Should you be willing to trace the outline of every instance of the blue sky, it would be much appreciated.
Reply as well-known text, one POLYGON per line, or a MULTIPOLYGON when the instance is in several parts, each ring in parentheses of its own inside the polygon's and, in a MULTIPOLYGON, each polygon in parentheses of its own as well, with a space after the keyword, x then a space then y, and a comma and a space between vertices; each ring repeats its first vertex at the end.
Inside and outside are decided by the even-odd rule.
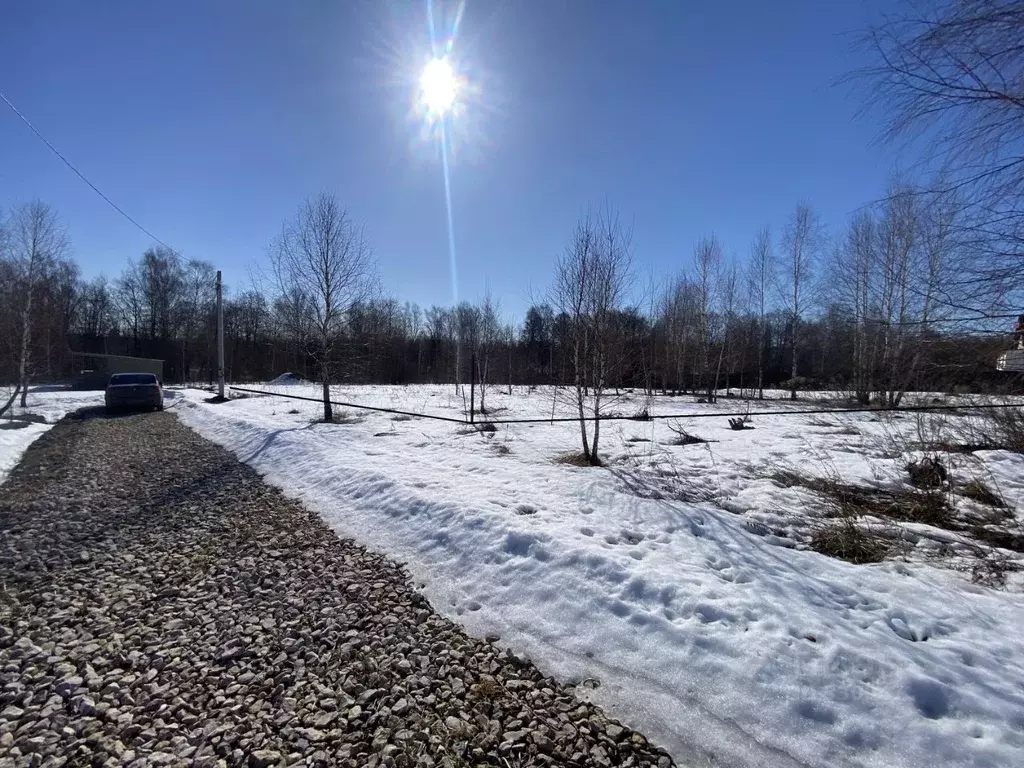
MULTIPOLYGON (((734 2, 554 0, 469 0, 453 53, 476 93, 455 127, 452 190, 460 298, 476 299, 489 287, 509 314, 518 314, 549 282, 553 262, 586 205, 610 201, 633 226, 638 271, 667 275, 687 265, 695 239, 714 231, 730 253, 743 258, 758 227, 770 223, 778 233, 796 202, 806 199, 834 229, 858 206, 878 196, 897 163, 894 151, 874 143, 878 125, 856 115, 858 101, 834 79, 861 63, 848 38, 885 7, 884 1, 738 0, 734 2)), ((138 1, 23 0, 5 3, 0 11, 0 89, 85 174, 134 218, 187 256, 207 259, 223 269, 229 285, 244 288, 249 267, 265 262, 268 243, 306 195, 331 190, 368 229, 387 289, 401 300, 444 304, 452 302, 443 184, 438 154, 412 111, 418 75, 430 51, 424 2, 138 1)), ((11 111, 0 105, 0 207, 39 197, 60 210, 85 275, 113 275, 151 243, 62 165, 11 111)), ((434 11, 439 28, 450 23, 451 8, 439 0, 434 11)))

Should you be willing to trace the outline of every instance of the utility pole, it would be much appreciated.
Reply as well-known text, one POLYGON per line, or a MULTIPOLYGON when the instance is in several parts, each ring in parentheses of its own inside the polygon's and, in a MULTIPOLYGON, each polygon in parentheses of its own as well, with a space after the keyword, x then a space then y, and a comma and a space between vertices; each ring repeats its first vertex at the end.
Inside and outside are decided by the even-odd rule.
POLYGON ((218 366, 218 397, 223 400, 225 397, 225 376, 224 353, 224 334, 223 311, 222 284, 222 272, 217 270, 216 289, 217 323, 217 344, 218 366))

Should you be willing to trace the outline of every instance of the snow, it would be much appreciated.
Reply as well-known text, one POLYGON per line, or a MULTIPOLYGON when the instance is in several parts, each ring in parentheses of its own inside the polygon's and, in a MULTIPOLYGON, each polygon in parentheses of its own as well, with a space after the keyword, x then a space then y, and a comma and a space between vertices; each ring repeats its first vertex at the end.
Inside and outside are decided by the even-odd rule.
POLYGON ((296 374, 289 372, 285 372, 275 378, 268 383, 271 387, 300 385, 306 383, 301 377, 296 374))
MULTIPOLYGON (((578 450, 577 424, 502 425, 490 436, 443 422, 349 409, 344 424, 314 424, 320 408, 314 402, 256 396, 210 406, 199 391, 186 393, 175 413, 199 433, 227 447, 273 483, 317 512, 339 533, 403 561, 434 606, 478 636, 497 633, 501 642, 563 680, 584 683, 577 690, 664 746, 682 763, 739 766, 1004 766, 1024 764, 1024 599, 1018 574, 1005 591, 989 589, 923 555, 857 566, 804 550, 792 532, 821 514, 819 498, 802 487, 781 487, 768 476, 780 467, 887 488, 899 481, 915 418, 885 422, 870 414, 756 417, 751 431, 733 432, 721 417, 683 422, 688 430, 716 443, 672 447, 667 422, 608 422, 601 431, 606 469, 578 468, 554 462, 562 452, 578 450), (703 502, 641 497, 636 488, 656 490, 664 482, 703 502)), ((464 403, 448 387, 334 387, 335 400, 459 417, 464 403)), ((1024 458, 995 450, 962 457, 964 468, 992 480, 1019 517, 1024 503, 1024 458)), ((543 389, 508 396, 492 388, 486 396, 496 418, 563 416, 568 408, 543 389)), ((717 414, 744 408, 740 403, 697 404, 690 398, 657 398, 651 406, 656 413, 717 414)), ((615 407, 630 415, 644 403, 638 395, 615 407)), ((314 386, 287 387, 287 393, 317 396, 314 386)))
MULTIPOLYGON (((72 391, 47 387, 36 387, 29 390, 25 409, 21 408, 18 401, 0 419, 0 484, 4 481, 9 473, 17 465, 28 446, 68 413, 79 408, 103 403, 103 392, 90 392, 72 391), (44 418, 46 423, 32 423, 20 428, 8 428, 18 423, 16 417, 29 414, 44 418)), ((2 395, 2 403, 6 403, 9 393, 2 395)))

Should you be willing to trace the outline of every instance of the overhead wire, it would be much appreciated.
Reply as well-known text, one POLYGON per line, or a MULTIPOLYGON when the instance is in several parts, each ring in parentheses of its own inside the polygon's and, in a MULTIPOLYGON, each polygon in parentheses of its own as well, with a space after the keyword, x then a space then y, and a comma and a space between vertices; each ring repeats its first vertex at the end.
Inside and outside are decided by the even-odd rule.
MULTIPOLYGON (((595 417, 584 417, 584 421, 626 421, 647 422, 662 419, 741 418, 756 416, 783 416, 854 413, 935 412, 939 411, 986 410, 1021 407, 1020 403, 1008 403, 992 404, 937 405, 878 407, 795 409, 668 414, 616 415, 603 415, 595 417)), ((477 422, 464 418, 459 418, 330 400, 331 405, 383 412, 474 426, 485 424, 536 424, 577 423, 582 420, 579 416, 569 417, 512 419, 487 419, 477 422)), ((228 389, 245 393, 322 403, 325 399, 241 387, 229 386, 228 389)))
POLYGON ((153 240, 171 251, 177 253, 177 251, 141 224, 115 203, 105 194, 59 151, 1 91, 0 98, 60 160, 110 206, 129 222, 153 240))

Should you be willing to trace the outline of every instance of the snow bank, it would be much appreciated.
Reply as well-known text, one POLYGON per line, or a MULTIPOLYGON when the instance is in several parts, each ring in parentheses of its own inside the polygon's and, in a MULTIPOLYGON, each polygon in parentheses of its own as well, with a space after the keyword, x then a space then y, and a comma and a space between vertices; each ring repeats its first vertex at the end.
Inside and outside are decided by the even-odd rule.
MULTIPOLYGON (((812 553, 775 546, 783 540, 750 532, 744 518, 711 506, 640 498, 624 493, 617 470, 571 468, 553 463, 554 455, 575 448, 573 425, 525 425, 503 428, 493 437, 460 434, 452 425, 370 413, 350 425, 311 425, 317 405, 268 397, 209 406, 195 396, 176 410, 185 423, 234 452, 272 482, 320 513, 338 532, 404 561, 435 607, 479 635, 495 631, 507 645, 564 680, 595 680, 578 690, 665 746, 681 761, 739 766, 1004 766, 1024 764, 1024 595, 979 588, 950 573, 922 565, 854 566, 812 553)), ((763 418, 752 432, 730 434, 726 425, 706 420, 694 431, 719 443, 675 449, 740 508, 769 510, 780 503, 811 503, 796 489, 782 489, 751 474, 750 465, 767 457, 808 468, 829 444, 783 419, 763 418)), ((338 398, 451 415, 462 403, 440 387, 339 389, 338 398)), ((604 435, 610 456, 663 442, 665 424, 622 422, 604 435)), ((882 482, 857 437, 847 436, 830 458, 847 471, 882 482)), ((550 412, 552 401, 491 394, 490 405, 550 412)))
MULTIPOLYGON (((0 482, 4 481, 9 473, 17 465, 28 446, 68 413, 79 408, 103 403, 103 392, 83 392, 40 388, 28 390, 27 406, 24 410, 16 404, 0 420, 0 482), (30 423, 26 426, 18 428, 7 428, 18 423, 8 417, 32 414, 45 418, 45 423, 30 423)), ((7 396, 3 396, 2 401, 6 402, 7 396)))
POLYGON ((309 383, 296 374, 289 372, 285 372, 268 382, 268 385, 275 386, 291 386, 307 384, 309 383))

